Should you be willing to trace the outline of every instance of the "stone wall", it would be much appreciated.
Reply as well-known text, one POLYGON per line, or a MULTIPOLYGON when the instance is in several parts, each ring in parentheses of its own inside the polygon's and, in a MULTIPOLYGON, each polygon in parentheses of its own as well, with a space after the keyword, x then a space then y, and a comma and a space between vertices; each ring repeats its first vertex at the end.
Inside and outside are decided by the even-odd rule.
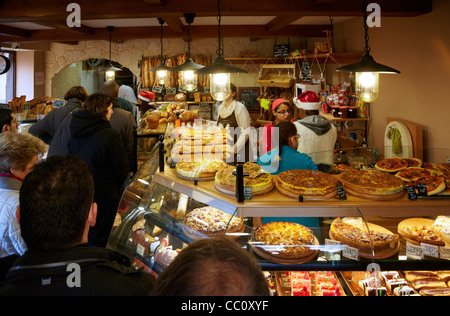
MULTIPOLYGON (((56 43, 52 43, 50 49, 46 54, 45 60, 46 64, 45 83, 45 91, 46 95, 52 95, 52 80, 56 74, 72 64, 91 58, 109 59, 109 41, 86 41, 80 42, 76 45, 68 45, 56 43)), ((119 63, 128 69, 139 78, 140 74, 140 70, 138 67, 138 61, 144 56, 156 56, 160 54, 161 50, 159 39, 143 39, 139 40, 132 40, 119 43, 113 41, 111 48, 111 59, 119 63)), ((275 40, 271 38, 252 40, 248 38, 224 38, 224 53, 225 57, 239 57, 241 51, 250 51, 258 54, 259 57, 268 57, 272 56, 272 50, 275 40)), ((259 64, 256 65, 250 61, 244 64, 236 64, 249 72, 245 74, 234 75, 234 83, 239 86, 256 86, 256 80, 258 76, 259 64)), ((217 38, 194 39, 191 41, 191 54, 194 55, 198 54, 211 55, 213 59, 216 57, 217 43, 217 38)), ((186 51, 187 47, 187 43, 182 39, 167 39, 163 41, 163 53, 169 56, 177 55, 186 51)), ((304 45, 304 39, 290 39, 292 50, 300 48, 304 45)), ((287 39, 277 39, 278 44, 287 43, 287 39)), ((310 41, 314 45, 313 40, 310 41)))

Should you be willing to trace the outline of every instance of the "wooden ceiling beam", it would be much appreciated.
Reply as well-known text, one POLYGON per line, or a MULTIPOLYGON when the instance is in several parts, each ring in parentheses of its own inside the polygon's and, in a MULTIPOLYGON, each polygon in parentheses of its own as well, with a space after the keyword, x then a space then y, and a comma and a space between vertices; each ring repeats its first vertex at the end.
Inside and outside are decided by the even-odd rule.
POLYGON ((296 15, 294 16, 278 16, 276 17, 267 24, 266 23, 266 28, 268 32, 271 32, 278 31, 289 25, 294 22, 301 18, 301 16, 296 15))
MULTIPOLYGON (((206 16, 217 16, 217 1, 207 0, 193 0, 189 1, 183 0, 149 0, 151 3, 140 0, 111 0, 107 2, 98 0, 77 0, 76 4, 80 4, 82 19, 136 18, 155 17, 166 15, 181 17, 184 12, 195 12, 197 17, 206 16)), ((309 0, 259 0, 257 4, 253 1, 229 0, 221 2, 221 16, 279 16, 297 14, 304 16, 361 16, 361 0, 320 1, 316 2, 309 0)), ((48 0, 31 1, 27 0, 16 0, 12 1, 3 1, 0 5, 0 22, 50 20, 54 19, 59 20, 67 18, 67 2, 48 0)), ((402 17, 419 15, 431 12, 431 0, 377 0, 382 10, 382 16, 402 17)))
MULTIPOLYGON (((264 25, 221 25, 221 31, 223 38, 233 37, 263 38, 280 36, 299 37, 325 37, 324 30, 330 29, 330 25, 289 25, 278 31, 268 31, 264 25)), ((59 29, 51 30, 38 30, 30 31, 30 36, 22 38, 18 41, 28 42, 51 41, 83 41, 87 40, 86 35, 81 33, 69 32, 59 29)), ((118 27, 114 29, 114 38, 122 40, 152 38, 160 39, 160 27, 118 27)), ((190 26, 195 39, 204 38, 217 38, 218 34, 217 26, 190 26)), ((103 28, 98 28, 89 36, 88 40, 106 40, 110 37, 107 30, 103 28)), ((165 38, 180 38, 180 34, 165 26, 163 33, 165 38)), ((11 42, 11 37, 0 35, 0 41, 7 42, 11 42)))
POLYGON ((17 37, 29 37, 31 34, 31 32, 27 30, 14 27, 5 25, 0 25, 0 36, 3 35, 17 37))

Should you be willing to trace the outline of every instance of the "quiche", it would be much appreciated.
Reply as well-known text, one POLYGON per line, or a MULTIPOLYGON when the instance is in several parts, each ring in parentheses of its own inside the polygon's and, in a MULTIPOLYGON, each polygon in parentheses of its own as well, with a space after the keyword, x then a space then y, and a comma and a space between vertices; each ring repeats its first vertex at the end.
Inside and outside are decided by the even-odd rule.
POLYGON ((313 247, 315 239, 312 230, 300 224, 284 221, 277 221, 273 222, 270 222, 257 227, 252 234, 252 247, 255 247, 266 255, 278 259, 300 259, 311 255, 315 253, 313 247))
POLYGON ((219 160, 204 160, 199 162, 191 161, 186 161, 182 160, 177 163, 175 167, 175 171, 178 176, 184 179, 195 180, 213 180, 217 171, 225 167, 226 167, 226 162, 219 160))
POLYGON ((277 177, 277 181, 276 186, 278 191, 283 194, 295 198, 299 196, 321 198, 333 198, 337 193, 336 188, 339 184, 337 179, 331 175, 317 170, 307 170, 295 169, 293 170, 288 170, 280 173, 277 177))
MULTIPOLYGON (((244 173, 248 173, 248 176, 244 176, 244 187, 252 187, 252 195, 260 195, 268 192, 272 190, 274 186, 273 176, 270 174, 262 171, 260 166, 255 163, 250 162, 246 162, 243 166, 244 173)), ((215 185, 216 189, 224 193, 234 195, 236 190, 236 176, 234 173, 236 167, 231 165, 227 165, 218 171, 215 176, 215 185)))
POLYGON ((330 237, 335 240, 341 242, 341 244, 359 249, 362 254, 369 254, 370 258, 373 250, 376 256, 382 253, 388 253, 396 250, 399 244, 399 240, 400 238, 398 234, 394 234, 380 229, 376 226, 371 226, 368 232, 361 218, 347 217, 342 218, 338 217, 332 222, 329 233, 330 237))
POLYGON ((344 172, 340 175, 339 180, 342 184, 345 190, 347 191, 352 195, 363 198, 370 199, 380 199, 378 200, 398 198, 404 193, 404 188, 403 181, 399 178, 389 173, 375 170, 349 170, 344 172))

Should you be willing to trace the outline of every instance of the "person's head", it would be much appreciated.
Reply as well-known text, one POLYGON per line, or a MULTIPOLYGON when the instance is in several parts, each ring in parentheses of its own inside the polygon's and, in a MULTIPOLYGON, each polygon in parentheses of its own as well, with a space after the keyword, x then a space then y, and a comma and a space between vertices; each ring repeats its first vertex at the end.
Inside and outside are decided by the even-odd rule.
POLYGON ((231 83, 230 84, 230 93, 228 97, 226 98, 227 99, 225 100, 230 102, 234 100, 235 98, 236 100, 237 92, 237 86, 231 83))
POLYGON ((287 121, 289 122, 280 122, 277 126, 279 129, 279 149, 281 155, 282 147, 285 145, 297 150, 299 137, 296 126, 291 122, 287 121))
POLYGON ((155 295, 162 296, 266 296, 270 295, 267 283, 259 265, 254 257, 240 247, 236 242, 224 237, 214 237, 193 241, 175 257, 174 261, 168 266, 158 278, 155 290, 155 295))
POLYGON ((75 98, 81 100, 79 101, 84 102, 87 98, 89 94, 85 88, 81 86, 75 86, 71 88, 65 93, 64 100, 69 101, 67 100, 73 99, 75 98))
POLYGON ((109 121, 111 116, 113 112, 112 107, 112 101, 110 97, 106 94, 102 93, 95 93, 90 95, 82 105, 82 109, 89 112, 94 115, 102 118, 109 121))
POLYGON ((138 95, 138 100, 140 107, 141 111, 144 113, 148 110, 152 108, 155 108, 155 104, 153 102, 155 98, 156 94, 150 91, 142 90, 144 91, 140 91, 138 95))
POLYGON ((119 86, 116 81, 112 80, 108 80, 106 81, 105 81, 102 87, 100 92, 101 92, 107 95, 112 99, 117 99, 118 97, 119 90, 119 86))
POLYGON ((93 201, 94 191, 94 183, 89 169, 86 163, 76 156, 51 156, 41 163, 35 166, 34 170, 25 178, 20 189, 18 210, 17 215, 20 225, 22 236, 29 250, 48 251, 66 249, 79 244, 87 242, 87 234, 90 226, 95 225, 96 213, 96 205, 93 201))
POLYGON ((38 138, 28 133, 21 133, 5 132, 0 134, 0 173, 12 174, 20 179, 24 179, 26 175, 30 172, 37 163, 39 154, 43 154, 47 151, 46 144, 38 138))
POLYGON ((20 124, 16 119, 15 114, 9 109, 0 109, 0 129, 1 127, 0 133, 7 131, 17 132, 18 131, 18 127, 20 124))
POLYGON ((290 103, 285 100, 280 98, 281 99, 276 99, 272 104, 272 112, 275 118, 275 124, 277 124, 284 121, 290 121, 291 119, 291 108, 289 104, 290 103))

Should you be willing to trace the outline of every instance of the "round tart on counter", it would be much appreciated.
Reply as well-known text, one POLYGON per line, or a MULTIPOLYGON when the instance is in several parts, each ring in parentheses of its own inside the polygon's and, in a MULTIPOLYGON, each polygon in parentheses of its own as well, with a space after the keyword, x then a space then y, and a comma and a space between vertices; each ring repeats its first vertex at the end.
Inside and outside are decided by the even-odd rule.
POLYGON ((330 174, 315 170, 307 170, 296 169, 292 170, 289 170, 282 172, 277 176, 276 187, 279 192, 289 197, 298 198, 298 196, 302 196, 308 199, 326 199, 333 198, 337 193, 338 180, 330 174))
POLYGON ((300 224, 284 221, 268 222, 260 226, 255 229, 252 235, 252 239, 250 244, 255 253, 268 260, 279 263, 298 263, 305 262, 314 258, 318 251, 314 246, 318 245, 318 241, 310 229, 300 224))
POLYGON ((408 167, 408 163, 405 159, 399 158, 386 158, 379 161, 375 163, 375 168, 381 171, 388 172, 397 172, 404 169, 408 167))
POLYGON ((385 172, 373 170, 349 170, 344 172, 340 175, 339 180, 342 184, 346 192, 347 192, 354 196, 366 199, 381 200, 390 200, 400 198, 404 193, 404 185, 401 179, 391 174, 385 172))
POLYGON ((399 251, 400 244, 399 242, 400 238, 398 234, 394 234, 388 230, 380 226, 368 222, 369 232, 367 229, 361 218, 347 217, 342 218, 338 217, 332 222, 329 233, 330 238, 339 242, 343 245, 347 245, 351 247, 359 249, 359 256, 367 258, 385 258, 391 256, 399 251))
POLYGON ((206 160, 198 162, 192 161, 186 161, 182 160, 177 163, 175 169, 177 176, 183 179, 190 180, 213 180, 218 170, 223 169, 227 165, 224 161, 216 160, 206 160))
POLYGON ((209 206, 195 209, 187 214, 183 222, 183 231, 185 235, 192 239, 195 239, 207 237, 221 236, 227 234, 243 232, 245 229, 243 218, 239 217, 235 217, 216 208, 209 206))
MULTIPOLYGON (((261 195, 271 191, 274 187, 273 176, 269 173, 263 171, 260 166, 255 163, 250 162, 246 162, 243 166, 243 172, 249 174, 248 176, 244 176, 244 187, 252 187, 252 195, 261 195)), ((215 188, 220 192, 234 196, 236 191, 236 175, 233 173, 236 168, 235 166, 227 165, 218 171, 215 176, 215 188)))

